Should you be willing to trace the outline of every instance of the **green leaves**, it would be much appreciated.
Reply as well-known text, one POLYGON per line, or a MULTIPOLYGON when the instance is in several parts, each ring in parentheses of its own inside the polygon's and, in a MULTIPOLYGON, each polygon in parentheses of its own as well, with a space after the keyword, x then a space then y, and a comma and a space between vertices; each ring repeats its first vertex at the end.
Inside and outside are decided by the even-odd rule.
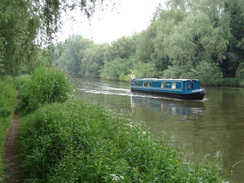
POLYGON ((24 113, 33 111, 40 107, 42 104, 56 102, 63 102, 68 98, 68 94, 70 90, 70 85, 65 75, 62 71, 56 70, 49 68, 40 68, 36 70, 35 70, 31 76, 29 80, 27 77, 27 79, 20 88, 19 94, 20 102, 18 106, 19 110, 24 113))

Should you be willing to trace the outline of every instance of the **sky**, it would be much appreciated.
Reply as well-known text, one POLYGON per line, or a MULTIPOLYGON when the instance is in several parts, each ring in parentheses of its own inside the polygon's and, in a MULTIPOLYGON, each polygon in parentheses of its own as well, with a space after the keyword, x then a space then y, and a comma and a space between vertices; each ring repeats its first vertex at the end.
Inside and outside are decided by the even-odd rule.
POLYGON ((63 41, 73 34, 77 34, 81 35, 85 38, 91 39, 96 43, 110 43, 124 36, 131 36, 135 33, 138 33, 147 28, 151 20, 156 9, 160 3, 163 4, 165 0, 117 0, 119 3, 116 10, 112 11, 111 10, 107 10, 96 12, 91 21, 90 24, 86 17, 82 16, 79 12, 75 12, 73 15, 77 21, 69 21, 69 18, 65 15, 61 18, 65 21, 61 31, 58 35, 58 40, 63 41))

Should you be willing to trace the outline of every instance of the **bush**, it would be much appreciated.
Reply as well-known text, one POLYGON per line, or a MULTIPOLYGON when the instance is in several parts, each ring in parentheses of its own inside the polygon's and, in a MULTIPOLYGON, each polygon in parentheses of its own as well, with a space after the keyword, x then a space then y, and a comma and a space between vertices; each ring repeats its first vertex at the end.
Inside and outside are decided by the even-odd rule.
POLYGON ((157 72, 156 69, 157 71, 155 64, 151 62, 152 63, 148 62, 150 63, 139 63, 134 66, 135 68, 134 70, 136 78, 152 78, 156 76, 157 76, 157 72))
POLYGON ((221 85, 226 86, 233 86, 231 87, 235 86, 239 86, 240 84, 240 80, 237 78, 223 78, 221 84, 221 85))
POLYGON ((218 166, 209 164, 194 166, 179 156, 175 150, 166 143, 164 139, 156 141, 152 140, 152 136, 147 131, 143 131, 144 127, 138 123, 129 120, 116 114, 111 114, 111 112, 98 105, 89 105, 79 101, 69 101, 62 104, 56 103, 44 106, 22 119, 20 131, 20 152, 22 175, 23 182, 127 182, 210 182, 221 182, 218 172, 218 166))
POLYGON ((26 75, 28 74, 24 75, 21 75, 16 78, 15 79, 15 86, 18 91, 23 85, 24 85, 28 82, 30 82, 30 75, 26 75))
POLYGON ((240 63, 240 64, 236 72, 236 77, 240 79, 240 80, 243 79, 244 79, 244 63, 240 63))
POLYGON ((101 73, 101 77, 105 79, 115 80, 126 79, 126 80, 128 79, 128 75, 130 75, 131 62, 133 61, 126 59, 118 58, 109 62, 105 62, 104 68, 103 69, 101 73))
MULTIPOLYGON (((9 126, 12 115, 14 111, 15 97, 16 94, 13 79, 10 77, 4 77, 0 78, 0 151, 1 155, 3 153, 4 141, 5 140, 4 138, 7 130, 9 126)), ((3 171, 3 166, 2 161, 3 163, 2 156, 0 156, 0 177, 2 177, 3 171)))
POLYGON ((68 97, 68 93, 70 89, 70 84, 63 71, 57 70, 55 70, 51 68, 38 68, 38 69, 34 71, 32 75, 31 75, 29 80, 28 77, 22 79, 24 80, 22 87, 21 85, 19 91, 19 96, 20 102, 18 106, 18 109, 24 114, 35 110, 41 105, 45 103, 60 102, 64 102, 68 97))

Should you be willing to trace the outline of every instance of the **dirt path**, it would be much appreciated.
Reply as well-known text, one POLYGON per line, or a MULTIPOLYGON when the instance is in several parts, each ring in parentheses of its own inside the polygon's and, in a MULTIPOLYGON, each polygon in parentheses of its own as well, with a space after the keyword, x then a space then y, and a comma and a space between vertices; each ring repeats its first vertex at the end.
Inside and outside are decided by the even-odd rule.
POLYGON ((4 158, 4 164, 6 168, 5 174, 6 176, 4 182, 5 183, 18 183, 20 182, 18 178, 19 166, 17 155, 17 143, 18 135, 17 131, 19 124, 19 117, 16 113, 13 115, 13 119, 11 121, 10 127, 5 138, 5 144, 4 155, 3 160, 4 158))

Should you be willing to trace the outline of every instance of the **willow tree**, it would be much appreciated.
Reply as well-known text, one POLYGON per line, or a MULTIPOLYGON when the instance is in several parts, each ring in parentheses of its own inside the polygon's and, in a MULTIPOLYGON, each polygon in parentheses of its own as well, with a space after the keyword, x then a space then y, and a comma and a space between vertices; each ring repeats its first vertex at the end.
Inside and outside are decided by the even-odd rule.
POLYGON ((90 19, 99 6, 101 9, 103 6, 108 4, 110 2, 103 2, 106 0, 75 0, 71 1, 59 0, 0 0, 0 75, 7 74, 17 74, 23 71, 23 66, 35 61, 37 49, 41 45, 50 45, 61 24, 60 18, 62 13, 74 10, 78 8, 85 14, 88 19, 90 19))
POLYGON ((235 76, 239 77, 239 73, 241 68, 243 68, 244 59, 244 1, 242 0, 226 0, 225 3, 225 13, 228 14, 229 18, 229 24, 230 34, 228 38, 229 43, 228 46, 228 52, 226 60, 223 62, 222 67, 225 75, 231 77, 235 76))
POLYGON ((80 75, 84 77, 97 78, 99 78, 104 65, 105 55, 109 49, 109 45, 107 44, 98 44, 92 46, 86 50, 84 52, 84 56, 82 62, 80 75))
POLYGON ((66 69, 66 71, 72 74, 77 77, 80 76, 80 73, 82 65, 83 59, 85 52, 85 50, 89 48, 94 44, 91 40, 83 38, 82 36, 76 35, 77 36, 72 36, 68 39, 66 41, 63 48, 63 52, 56 62, 57 65, 58 63, 58 66, 64 69, 66 69))
POLYGON ((201 77, 199 73, 211 75, 215 75, 217 77, 234 77, 238 67, 243 60, 244 47, 243 45, 244 39, 243 35, 244 31, 243 27, 244 23, 244 4, 242 0, 218 0, 214 1, 210 0, 168 0, 168 6, 171 11, 179 11, 184 12, 184 18, 179 24, 175 24, 171 32, 166 38, 166 44, 161 43, 161 45, 165 50, 164 54, 169 55, 170 65, 171 65, 170 70, 165 72, 168 77, 172 72, 173 76, 177 67, 180 72, 178 72, 178 77, 189 76, 201 77))

